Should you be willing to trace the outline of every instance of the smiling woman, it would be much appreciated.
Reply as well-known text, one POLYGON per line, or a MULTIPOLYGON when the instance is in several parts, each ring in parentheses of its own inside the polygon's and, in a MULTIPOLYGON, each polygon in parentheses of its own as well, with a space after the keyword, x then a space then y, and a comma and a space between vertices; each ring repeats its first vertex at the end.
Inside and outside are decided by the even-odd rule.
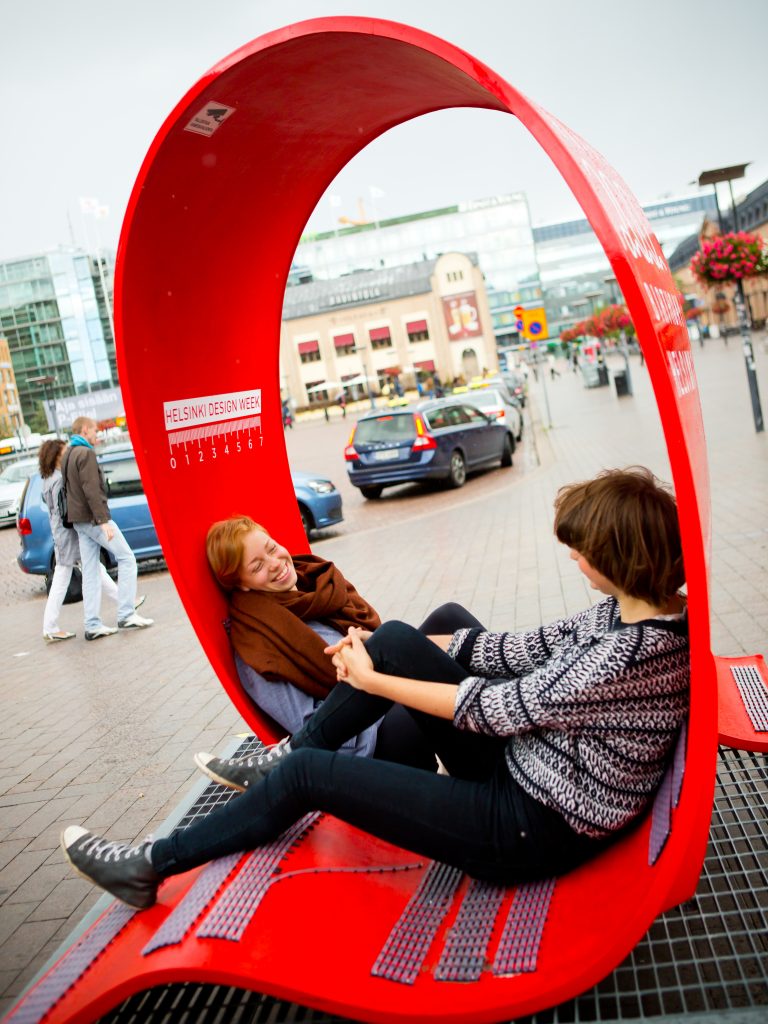
MULTIPOLYGON (((299 729, 336 685, 336 673, 324 651, 327 645, 337 643, 352 626, 371 632, 381 623, 378 615, 332 563, 310 554, 294 556, 249 516, 239 515, 212 524, 206 542, 207 559, 217 583, 229 596, 230 635, 242 684, 261 712, 269 714, 289 734, 299 729)), ((358 754, 371 755, 434 770, 435 762, 428 744, 401 709, 396 708, 349 739, 345 749, 358 754)))

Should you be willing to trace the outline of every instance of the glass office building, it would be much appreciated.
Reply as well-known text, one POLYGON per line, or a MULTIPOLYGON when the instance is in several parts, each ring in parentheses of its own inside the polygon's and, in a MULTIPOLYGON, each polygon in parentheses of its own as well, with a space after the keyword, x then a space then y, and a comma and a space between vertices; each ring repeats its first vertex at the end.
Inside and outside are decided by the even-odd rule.
POLYGON ((42 399, 62 397, 117 385, 116 360, 101 278, 112 280, 103 263, 101 275, 96 258, 78 249, 61 249, 44 254, 0 262, 0 333, 7 338, 25 420, 33 413, 42 399), (30 383, 30 378, 56 378, 46 384, 30 383))
POLYGON ((303 236, 295 254, 290 283, 298 283, 302 278, 333 279, 357 271, 399 266, 437 258, 447 252, 477 253, 489 292, 505 292, 512 304, 533 300, 540 296, 537 264, 527 199, 523 192, 464 202, 450 207, 340 229, 336 231, 307 234, 303 236))
MULTIPOLYGON (((613 275, 602 247, 586 219, 575 220, 534 227, 533 234, 551 339, 556 339, 562 330, 592 314, 594 308, 622 300, 616 284, 605 280, 613 275)), ((710 220, 717 218, 715 200, 712 194, 697 194, 667 199, 644 207, 644 212, 668 259, 685 237, 699 233, 705 215, 710 220)))

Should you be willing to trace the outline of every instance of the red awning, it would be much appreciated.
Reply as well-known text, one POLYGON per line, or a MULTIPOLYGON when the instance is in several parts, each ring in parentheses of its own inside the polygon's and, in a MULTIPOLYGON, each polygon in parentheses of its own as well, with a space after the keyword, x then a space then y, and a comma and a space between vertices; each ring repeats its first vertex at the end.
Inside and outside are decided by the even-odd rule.
POLYGON ((390 339, 391 335, 389 327, 369 328, 369 333, 371 341, 390 339))
POLYGON ((307 353, 314 352, 319 350, 319 342, 316 340, 310 340, 312 341, 298 342, 298 351, 300 355, 307 353))
POLYGON ((355 338, 353 333, 345 334, 334 337, 334 344, 336 348, 352 346, 355 344, 355 338))
POLYGON ((397 376, 402 372, 401 366, 396 366, 380 369, 376 371, 378 375, 397 376))
POLYGON ((427 361, 415 362, 414 364, 414 368, 419 370, 430 371, 435 371, 435 364, 433 360, 425 360, 427 361))
POLYGON ((408 322, 406 325, 406 330, 408 334, 413 334, 427 332, 427 320, 419 320, 421 321, 408 322))

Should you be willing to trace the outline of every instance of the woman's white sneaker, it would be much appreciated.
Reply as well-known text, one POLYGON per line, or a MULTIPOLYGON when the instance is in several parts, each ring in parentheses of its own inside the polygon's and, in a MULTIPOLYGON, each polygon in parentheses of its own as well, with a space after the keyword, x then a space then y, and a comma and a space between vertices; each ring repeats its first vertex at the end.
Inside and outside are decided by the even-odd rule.
POLYGON ((149 627, 153 625, 154 621, 153 619, 143 617, 136 612, 135 612, 124 620, 118 622, 118 629, 140 629, 149 627))

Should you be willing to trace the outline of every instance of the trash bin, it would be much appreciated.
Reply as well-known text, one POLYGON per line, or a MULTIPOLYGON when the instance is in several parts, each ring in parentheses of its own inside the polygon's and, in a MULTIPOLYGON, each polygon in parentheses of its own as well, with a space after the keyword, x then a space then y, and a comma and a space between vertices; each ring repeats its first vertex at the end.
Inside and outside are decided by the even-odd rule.
POLYGON ((629 395, 629 388, 626 370, 614 371, 613 377, 615 386, 616 394, 618 397, 629 395))

